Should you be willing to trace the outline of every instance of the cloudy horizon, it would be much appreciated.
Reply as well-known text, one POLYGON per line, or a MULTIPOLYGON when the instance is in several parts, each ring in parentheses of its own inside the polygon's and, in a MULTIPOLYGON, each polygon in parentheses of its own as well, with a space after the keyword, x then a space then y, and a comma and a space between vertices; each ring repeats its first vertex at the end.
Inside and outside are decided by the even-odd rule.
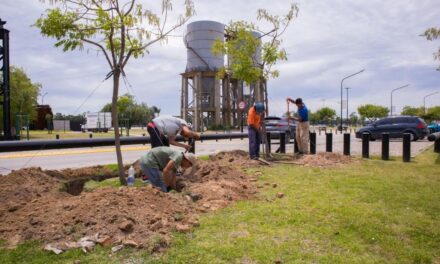
MULTIPOLYGON (((297 1, 300 10, 298 17, 283 36, 283 47, 287 50, 288 60, 275 66, 280 72, 279 78, 268 80, 269 108, 272 115, 280 115, 285 112, 285 97, 302 97, 310 109, 314 110, 326 106, 335 109, 339 115, 341 78, 364 69, 363 73, 344 81, 344 87, 350 87, 349 112, 355 112, 358 105, 370 103, 389 107, 391 90, 406 84, 410 85, 394 94, 394 104, 398 113, 405 105, 417 107, 423 105, 423 97, 439 90, 440 73, 436 69, 440 62, 433 59, 433 53, 438 49, 439 41, 428 41, 420 36, 428 27, 440 27, 437 21, 440 9, 435 0, 413 1, 409 0, 391 1, 379 1, 341 0, 325 1, 297 1)), ((111 100, 111 81, 101 82, 110 70, 104 59, 91 46, 82 51, 66 52, 54 47, 55 40, 42 37, 37 28, 31 26, 49 6, 38 1, 5 0, 0 11, 0 18, 8 22, 5 26, 10 32, 11 65, 23 68, 31 79, 42 84, 42 94, 46 93, 44 104, 50 104, 54 113, 73 114, 100 110, 102 106, 111 100), (93 95, 85 101, 94 89, 93 95)), ((127 87, 121 79, 120 95, 132 90, 138 101, 160 107, 163 114, 179 115, 180 104, 181 73, 186 69, 186 51, 181 37, 187 26, 183 26, 173 34, 166 45, 155 45, 145 57, 128 62, 126 72, 131 88, 127 87)), ((267 8, 271 14, 284 14, 289 6, 289 0, 274 0, 267 6, 268 1, 194 0, 197 14, 189 21, 212 20, 227 24, 231 20, 255 21, 257 8, 267 8)), ((427 99, 427 106, 439 105, 440 93, 427 99)), ((183 1, 175 1, 175 9, 179 12, 179 6, 183 1)))

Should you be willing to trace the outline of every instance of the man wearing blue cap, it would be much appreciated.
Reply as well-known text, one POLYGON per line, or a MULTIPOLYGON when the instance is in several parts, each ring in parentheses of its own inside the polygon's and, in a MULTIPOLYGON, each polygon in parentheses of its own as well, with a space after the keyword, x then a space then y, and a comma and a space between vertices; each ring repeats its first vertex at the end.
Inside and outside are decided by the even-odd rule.
POLYGON ((259 159, 259 151, 261 140, 261 129, 262 115, 264 112, 264 104, 261 102, 256 102, 254 106, 250 107, 248 114, 248 125, 249 147, 249 153, 251 159, 259 159))
POLYGON ((287 101, 290 102, 295 103, 298 109, 298 117, 296 117, 291 118, 299 122, 298 123, 296 130, 296 140, 299 152, 299 154, 307 154, 308 152, 309 134, 309 127, 308 110, 305 104, 303 103, 302 98, 297 98, 296 100, 290 99, 292 98, 287 98, 287 101))

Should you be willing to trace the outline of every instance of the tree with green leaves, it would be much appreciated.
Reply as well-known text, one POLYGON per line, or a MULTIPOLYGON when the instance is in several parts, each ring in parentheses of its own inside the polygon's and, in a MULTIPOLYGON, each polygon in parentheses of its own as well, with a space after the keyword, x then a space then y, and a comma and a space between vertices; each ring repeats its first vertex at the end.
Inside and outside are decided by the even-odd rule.
POLYGON ((371 121, 373 121, 377 119, 382 118, 387 116, 389 112, 389 108, 378 105, 366 104, 367 105, 362 105, 358 107, 358 112, 362 119, 367 119, 371 121))
POLYGON ((213 55, 227 55, 230 59, 228 65, 219 70, 218 77, 223 78, 227 75, 245 82, 251 84, 258 82, 262 79, 274 78, 279 76, 278 70, 273 70, 273 66, 280 61, 287 60, 286 52, 281 46, 282 40, 282 36, 290 24, 297 16, 299 10, 296 4, 292 4, 285 16, 271 15, 266 9, 259 9, 257 12, 257 20, 269 23, 272 29, 268 32, 261 31, 258 26, 253 23, 242 21, 232 21, 226 28, 227 41, 216 40, 213 45, 212 49, 213 55), (261 37, 256 37, 253 32, 261 33, 261 37), (257 57, 261 48, 262 57, 257 57), (263 37, 268 39, 263 42, 263 37))
MULTIPOLYGON (((148 107, 146 103, 141 103, 139 104, 135 102, 133 96, 129 94, 125 94, 118 97, 117 106, 119 117, 128 118, 130 122, 130 125, 144 125, 149 122, 154 118, 156 114, 160 113, 160 109, 156 106, 148 107)), ((103 112, 111 112, 111 103, 107 103, 101 110, 103 112)))
POLYGON ((335 119, 336 115, 336 111, 333 109, 329 107, 325 107, 318 109, 315 113, 317 122, 322 122, 329 123, 331 122, 335 119))
MULTIPOLYGON (((23 69, 16 67, 12 66, 10 69, 10 88, 11 92, 10 96, 11 108, 11 123, 15 124, 16 114, 23 114, 28 116, 28 120, 30 121, 36 118, 36 111, 37 99, 39 92, 41 88, 41 84, 32 82, 23 69)), ((0 119, 4 118, 3 117, 3 108, 0 108, 0 119)), ((4 126, 1 121, 0 126, 4 126)))
POLYGON ((429 122, 436 121, 440 121, 440 106, 436 106, 428 108, 426 114, 421 115, 422 118, 429 123, 429 122))
MULTIPOLYGON (((421 35, 425 37, 426 37, 427 40, 432 41, 437 39, 440 38, 440 28, 435 28, 433 27, 428 29, 421 35)), ((435 60, 440 60, 440 47, 439 47, 438 51, 433 54, 435 60)), ((436 69, 440 71, 440 66, 436 69)))
POLYGON ((404 106, 402 111, 401 113, 402 115, 415 116, 422 116, 424 114, 424 110, 423 107, 418 107, 404 106))
POLYGON ((349 116, 349 121, 352 126, 356 126, 359 122, 359 117, 357 113, 356 112, 352 112, 349 116))
POLYGON ((86 44, 97 49, 108 64, 110 72, 109 76, 113 76, 112 113, 112 118, 115 134, 115 145, 120 183, 126 185, 121 149, 120 146, 119 125, 117 104, 120 80, 121 75, 125 76, 125 67, 130 59, 142 57, 153 44, 166 41, 168 35, 176 29, 186 23, 194 13, 194 8, 192 0, 183 0, 185 10, 184 14, 179 15, 175 22, 169 22, 172 14, 172 0, 157 0, 157 4, 149 3, 147 9, 136 0, 47 0, 56 7, 47 10, 45 15, 38 19, 35 24, 40 30, 42 35, 57 39, 55 47, 62 47, 64 51, 83 49, 86 44), (154 8, 160 9, 160 13, 156 15, 154 8))

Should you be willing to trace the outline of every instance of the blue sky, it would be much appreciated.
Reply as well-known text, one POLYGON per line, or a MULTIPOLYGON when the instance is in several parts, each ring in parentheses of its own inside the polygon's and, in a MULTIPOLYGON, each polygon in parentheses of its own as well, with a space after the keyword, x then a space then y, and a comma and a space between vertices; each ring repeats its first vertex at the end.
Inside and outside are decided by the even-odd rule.
MULTIPOLYGON (((288 55, 288 60, 277 65, 281 77, 269 81, 270 114, 282 114, 285 110, 285 97, 302 97, 311 110, 315 110, 323 106, 333 107, 339 114, 340 84, 342 78, 364 68, 366 72, 344 81, 344 87, 350 87, 349 111, 353 113, 360 104, 373 103, 389 107, 391 89, 407 84, 411 86, 394 93, 394 103, 398 112, 404 105, 421 106, 425 95, 440 90, 440 72, 435 70, 440 62, 433 59, 433 54, 440 45, 440 41, 430 42, 419 36, 428 27, 439 27, 440 7, 438 0, 327 0, 297 1, 300 10, 298 18, 290 27, 283 37, 283 45, 288 55)), ((36 0, 2 0, 0 18, 7 21, 6 28, 11 31, 11 64, 24 68, 33 81, 43 84, 44 102, 50 104, 54 112, 72 114, 98 110, 111 99, 111 81, 99 85, 109 70, 104 58, 92 48, 66 53, 53 46, 55 40, 43 38, 36 27, 30 27, 49 5, 36 0), (90 92, 98 86, 95 93, 81 106, 90 92)), ((181 37, 171 37, 167 44, 152 47, 148 56, 130 62, 126 71, 129 81, 138 100, 160 107, 165 114, 179 115, 181 74, 186 68, 186 51, 181 37)), ((283 14, 291 1, 285 0, 239 0, 194 0, 197 14, 191 21, 212 20, 227 23, 231 20, 255 20, 257 8, 265 8, 275 14, 283 14)), ((427 106, 440 105, 440 94, 427 98, 427 106)), ((174 0, 174 10, 178 13, 183 0, 174 0)), ((186 26, 172 34, 182 36, 186 26)), ((121 94, 128 91, 121 81, 121 94)), ((160 4, 160 0, 142 2, 160 4)))

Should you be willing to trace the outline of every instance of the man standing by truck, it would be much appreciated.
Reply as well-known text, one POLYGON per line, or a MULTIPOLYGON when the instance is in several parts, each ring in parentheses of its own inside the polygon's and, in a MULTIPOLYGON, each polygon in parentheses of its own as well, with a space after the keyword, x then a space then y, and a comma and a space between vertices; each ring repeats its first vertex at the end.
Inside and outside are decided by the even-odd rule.
POLYGON ((150 136, 152 148, 163 146, 168 146, 172 145, 181 147, 188 150, 192 147, 188 144, 180 143, 175 140, 177 135, 179 134, 185 138, 194 139, 199 139, 200 135, 197 133, 192 131, 187 122, 179 118, 173 117, 174 116, 163 115, 152 120, 147 126, 147 130, 150 136))
POLYGON ((249 148, 250 159, 259 159, 259 154, 261 139, 261 129, 262 115, 264 111, 264 104, 261 102, 256 102, 254 106, 250 107, 248 114, 248 126, 249 148))
POLYGON ((305 104, 303 103, 302 98, 298 98, 294 100, 290 98, 286 98, 288 103, 290 102, 295 103, 298 109, 298 117, 293 117, 292 119, 297 121, 298 122, 296 130, 296 140, 299 152, 299 154, 306 154, 308 153, 309 131, 309 127, 308 110, 305 104))

